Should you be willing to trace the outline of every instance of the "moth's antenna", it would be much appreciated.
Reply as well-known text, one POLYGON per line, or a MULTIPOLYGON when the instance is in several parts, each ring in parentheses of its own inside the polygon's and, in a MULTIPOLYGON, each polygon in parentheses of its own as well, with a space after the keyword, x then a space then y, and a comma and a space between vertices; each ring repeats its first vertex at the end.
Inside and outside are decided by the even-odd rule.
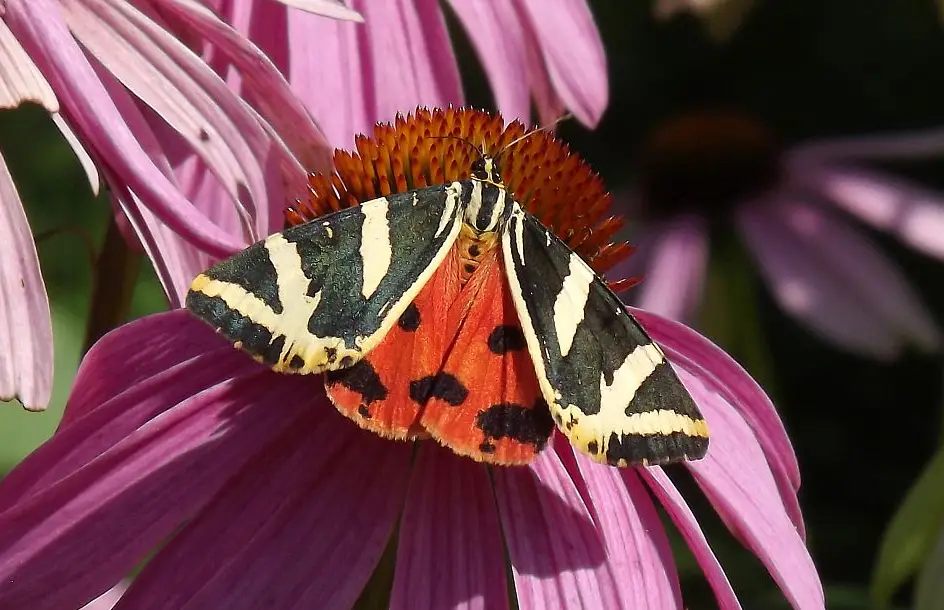
POLYGON ((495 154, 493 158, 496 162, 501 155, 514 145, 538 133, 546 132, 552 130, 560 123, 572 117, 571 113, 567 112, 557 118, 547 125, 532 130, 513 140, 504 146, 495 154))

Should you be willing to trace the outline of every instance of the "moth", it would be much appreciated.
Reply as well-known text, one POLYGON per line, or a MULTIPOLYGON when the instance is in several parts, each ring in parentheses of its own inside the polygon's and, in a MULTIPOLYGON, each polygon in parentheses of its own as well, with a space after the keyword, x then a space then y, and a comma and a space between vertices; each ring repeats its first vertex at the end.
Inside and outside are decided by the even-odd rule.
POLYGON ((280 374, 325 374, 326 389, 336 408, 363 427, 393 439, 434 438, 457 453, 487 463, 505 465, 527 464, 546 446, 556 426, 575 448, 598 462, 619 466, 653 465, 704 457, 708 446, 707 423, 661 351, 599 276, 551 230, 522 208, 505 187, 495 159, 480 151, 470 178, 377 198, 276 233, 197 275, 186 298, 187 307, 241 349, 280 374))

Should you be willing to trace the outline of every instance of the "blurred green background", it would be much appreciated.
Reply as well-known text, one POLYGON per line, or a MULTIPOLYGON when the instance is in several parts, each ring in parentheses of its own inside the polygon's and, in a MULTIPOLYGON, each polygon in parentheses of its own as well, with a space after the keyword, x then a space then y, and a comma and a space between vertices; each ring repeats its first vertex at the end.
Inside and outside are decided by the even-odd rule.
MULTIPOLYGON (((685 15, 663 23, 652 18, 648 1, 596 0, 590 2, 607 46, 611 89, 610 107, 599 130, 590 133, 572 121, 560 131, 602 174, 612 191, 620 191, 636 180, 640 150, 653 125, 684 112, 719 107, 740 110, 767 123, 785 145, 811 138, 944 125, 944 32, 937 2, 930 0, 795 0, 759 2, 727 43, 716 43, 696 18, 685 15)), ((724 302, 731 319, 758 319, 758 324, 732 334, 723 323, 705 328, 763 381, 779 407, 798 454, 803 476, 801 495, 812 553, 823 577, 830 608, 867 608, 875 561, 888 523, 940 444, 942 429, 942 362, 939 355, 908 354, 894 363, 878 363, 832 349, 784 315, 735 255, 714 261, 712 283, 731 276, 747 282, 749 298, 724 302)), ((56 387, 49 411, 31 415, 12 405, 0 407, 0 472, 5 472, 54 431, 80 358, 91 291, 93 248, 101 248, 111 209, 106 196, 95 199, 75 158, 43 111, 31 107, 0 113, 0 147, 19 186, 34 233, 42 238, 38 248, 52 306, 56 347, 56 387)), ((698 512, 746 609, 787 607, 763 567, 738 545, 702 501, 698 512)), ((883 235, 871 234, 904 269, 943 326, 944 322, 944 265, 908 251, 883 235)), ((944 479, 935 472, 907 523, 921 523, 927 531, 910 532, 932 542, 944 515, 934 491, 944 489, 944 479)), ((462 30, 454 26, 470 103, 492 108, 492 99, 462 30)), ((713 608, 711 593, 681 543, 679 551, 687 604, 693 608, 713 608)), ((145 266, 137 280, 130 318, 161 310, 166 306, 152 272, 145 266)), ((944 156, 888 168, 944 191, 944 156)), ((891 600, 894 607, 912 607, 912 587, 906 583, 891 600)), ((912 565, 924 555, 907 548, 890 548, 896 560, 912 565)), ((732 236, 721 231, 719 252, 738 252, 732 236)))

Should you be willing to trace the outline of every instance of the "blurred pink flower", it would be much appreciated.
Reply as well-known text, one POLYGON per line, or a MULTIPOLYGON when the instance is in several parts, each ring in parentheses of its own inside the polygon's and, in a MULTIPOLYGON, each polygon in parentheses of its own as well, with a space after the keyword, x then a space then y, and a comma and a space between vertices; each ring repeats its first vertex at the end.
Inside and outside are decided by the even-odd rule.
MULTIPOLYGON (((428 440, 414 444, 382 440, 339 415, 326 398, 321 377, 277 375, 243 355, 183 310, 143 318, 111 332, 84 358, 59 431, 0 482, 0 597, 11 607, 39 610, 79 606, 116 583, 158 547, 118 606, 164 608, 203 607, 350 608, 368 580, 399 523, 391 608, 508 607, 505 558, 510 558, 519 608, 624 607, 681 608, 683 604, 671 548, 647 489, 659 499, 700 562, 722 608, 739 608, 736 596, 688 506, 662 468, 614 469, 575 454, 561 436, 528 468, 490 468, 456 456, 428 440)), ((794 608, 809 610, 825 607, 820 582, 804 543, 803 525, 796 494, 800 479, 795 457, 776 411, 764 393, 737 364, 711 343, 680 324, 640 311, 634 313, 664 348, 708 420, 713 439, 706 459, 686 466, 732 533, 764 563, 794 608)))
MULTIPOLYGON (((642 274, 645 279, 631 294, 635 304, 674 319, 691 320, 700 306, 709 253, 709 226, 716 221, 733 224, 756 263, 759 273, 782 308, 815 334, 839 347, 878 359, 896 358, 907 345, 930 351, 941 348, 941 330, 900 269, 865 232, 855 228, 852 218, 890 234, 910 248, 944 260, 944 195, 863 164, 867 160, 925 156, 944 153, 944 132, 935 129, 922 133, 809 142, 780 152, 759 143, 759 131, 748 137, 745 129, 741 143, 750 140, 740 153, 703 146, 700 174, 689 181, 675 174, 676 188, 670 193, 644 188, 624 201, 630 206, 659 220, 645 226, 636 256, 620 272, 642 274), (727 173, 726 154, 754 181, 746 193, 734 193, 731 186, 745 178, 727 173)), ((727 115, 727 136, 748 125, 727 115)), ((712 138, 716 129, 703 126, 702 141, 712 138)))
MULTIPOLYGON (((264 0, 249 0, 238 3, 217 3, 222 16, 262 47, 283 71, 295 91, 322 124, 330 142, 336 146, 347 146, 354 134, 369 132, 375 122, 409 111, 419 105, 434 107, 464 104, 459 72, 440 4, 437 0, 403 0, 395 2, 350 1, 349 6, 363 15, 363 23, 323 19, 264 0)), ((529 124, 532 98, 544 124, 568 110, 587 126, 596 126, 608 102, 608 86, 604 48, 586 0, 451 0, 447 3, 465 30, 491 83, 497 109, 509 120, 519 117, 529 124)))
MULTIPOLYGON (((87 170, 94 191, 98 189, 98 169, 104 174, 121 218, 130 223, 150 255, 167 248, 166 256, 152 256, 173 305, 179 305, 176 278, 204 268, 209 256, 230 254, 273 229, 287 195, 304 186, 289 181, 328 159, 325 139, 275 68, 263 54, 195 0, 152 0, 134 4, 119 0, 9 0, 3 4, 0 25, 0 107, 12 108, 24 101, 36 101, 50 111, 87 170), (258 113, 231 92, 210 66, 174 36, 182 32, 192 45, 213 44, 215 56, 238 68, 244 88, 254 93, 258 113), (209 184, 221 186, 212 205, 197 208, 187 199, 209 184), (290 139, 279 136, 266 119, 266 109, 274 109, 281 121, 291 121, 290 139), (217 218, 223 208, 239 209, 243 213, 230 215, 231 225, 222 225, 217 218)), ((50 397, 52 341, 48 303, 29 226, 10 175, 0 160, 0 329, 0 352, 0 399, 18 397, 27 409, 42 410, 50 397)), ((333 6, 333 2, 311 0, 300 4, 333 6)))

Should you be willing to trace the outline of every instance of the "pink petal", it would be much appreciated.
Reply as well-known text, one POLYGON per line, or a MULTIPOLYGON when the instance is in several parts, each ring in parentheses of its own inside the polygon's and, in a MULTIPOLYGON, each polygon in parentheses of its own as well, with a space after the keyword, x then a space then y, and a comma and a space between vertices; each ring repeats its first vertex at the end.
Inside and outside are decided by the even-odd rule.
POLYGON ((930 256, 944 259, 944 195, 907 180, 875 170, 847 167, 822 167, 799 172, 790 180, 800 186, 822 194, 824 198, 844 210, 876 228, 890 233, 909 246, 930 256))
POLYGON ((362 22, 363 20, 360 14, 344 5, 341 0, 276 0, 287 6, 293 7, 329 18, 362 22))
POLYGON ((535 33, 545 65, 556 93, 565 105, 584 124, 593 127, 598 123, 608 103, 608 84, 605 53, 600 36, 585 0, 517 0, 535 33))
POLYGON ((796 495, 800 485, 799 466, 782 421, 775 407, 762 389, 741 366, 722 350, 705 338, 684 325, 641 310, 631 309, 632 313, 652 337, 666 352, 673 365, 695 375, 710 391, 719 395, 737 409, 742 418, 747 422, 760 443, 777 482, 781 497, 796 528, 803 531, 803 521, 796 495))
POLYGON ((59 112, 59 105, 54 92, 37 67, 5 23, 0 19, 0 108, 14 108, 26 101, 34 101, 53 113, 59 112))
POLYGON ((530 122, 531 106, 528 71, 524 46, 525 40, 518 14, 510 3, 484 0, 450 0, 450 5, 462 23, 469 39, 475 48, 493 89, 497 107, 508 122, 516 118, 526 123, 530 122))
MULTIPOLYGON (((163 414, 149 421, 72 474, 34 493, 0 514, 0 598, 13 607, 50 610, 77 607, 95 597, 124 576, 183 521, 197 513, 224 484, 274 438, 293 425, 299 415, 313 408, 328 408, 323 394, 313 400, 310 379, 283 379, 273 384, 269 371, 221 382, 174 405, 166 404, 163 414), (280 406, 276 417, 270 404, 280 406)), ((140 402, 141 397, 118 396, 90 414, 117 417, 140 402)), ((59 433, 44 446, 51 454, 68 454, 59 444, 82 442, 89 433, 78 439, 59 433)), ((0 482, 0 497, 6 497, 6 481, 0 482)))
MULTIPOLYGON (((67 0, 62 3, 71 30, 80 42, 119 80, 133 93, 152 108, 187 141, 224 185, 231 200, 248 210, 245 214, 251 218, 255 233, 244 237, 249 242, 257 240, 269 228, 269 196, 284 201, 279 160, 297 164, 293 157, 268 135, 257 118, 209 67, 169 33, 131 5, 120 0, 67 0)), ((295 173, 302 176, 305 172, 299 165, 295 173)))
POLYGON ((861 135, 810 141, 796 146, 789 151, 788 158, 789 163, 803 164, 834 160, 875 159, 907 159, 937 156, 944 152, 944 127, 935 127, 912 132, 902 132, 872 135, 861 135))
POLYGON ((738 412, 719 395, 706 388, 696 376, 680 369, 680 377, 696 398, 711 429, 711 444, 705 459, 687 463, 694 477, 731 531, 751 549, 765 565, 793 606, 799 610, 812 610, 825 607, 823 590, 815 567, 803 540, 786 511, 762 450, 750 428, 738 412))
POLYGON ((493 470, 493 476, 497 501, 506 543, 511 561, 519 607, 523 610, 553 608, 604 608, 619 607, 618 590, 607 559, 605 544, 569 475, 555 452, 547 449, 528 468, 504 468, 493 470))
MULTIPOLYGON (((251 94, 254 102, 262 115, 284 141, 299 160, 302 180, 306 178, 305 171, 328 169, 331 165, 331 150, 324 136, 303 104, 296 96, 288 83, 268 57, 247 39, 220 20, 204 6, 194 0, 162 0, 161 7, 172 12, 199 33, 228 59, 239 71, 243 85, 251 94)), ((318 4, 337 8, 347 16, 359 19, 359 15, 343 6, 321 0, 318 4)), ((284 207, 284 202, 279 202, 280 207, 284 207)))
POLYGON ((93 195, 98 196, 101 188, 100 180, 98 170, 94 162, 86 149, 62 115, 56 112, 51 115, 54 123, 60 131, 67 141, 75 154, 87 176, 93 195))
POLYGON ((933 350, 941 344, 941 334, 929 313, 897 267, 865 236, 824 211, 802 203, 779 202, 742 206, 738 218, 743 237, 756 258, 762 273, 782 307, 823 337, 849 349, 880 358, 896 357, 905 344, 912 344, 922 349, 933 350))
POLYGON ((0 355, 0 400, 18 398, 26 409, 36 411, 44 410, 51 396, 53 351, 51 319, 47 296, 31 231, 14 183, 3 160, 0 156, 0 355))
MULTIPOLYGON (((715 594, 720 610, 740 610, 741 607, 724 571, 710 547, 705 536, 687 503, 660 467, 641 468, 634 472, 647 482, 654 495, 658 498, 690 548, 705 574, 707 579, 715 594)), ((625 470, 624 477, 634 471, 625 470)))
POLYGON ((73 125, 83 138, 146 203, 164 221, 186 239, 219 256, 224 256, 239 249, 241 244, 214 226, 188 203, 146 156, 130 132, 62 20, 59 3, 51 0, 12 0, 7 2, 4 20, 39 67, 56 92, 73 125))
POLYGON ((371 66, 375 104, 374 115, 381 120, 390 120, 399 112, 407 112, 417 106, 444 107, 449 104, 461 105, 463 98, 458 70, 443 16, 437 0, 400 0, 388 2, 375 2, 361 0, 354 4, 364 17, 366 23, 360 27, 363 44, 362 49, 366 47, 371 66))
POLYGON ((410 444, 386 441, 356 428, 323 400, 312 406, 220 491, 212 501, 149 563, 118 606, 176 609, 223 608, 235 610, 266 607, 284 609, 347 609, 353 604, 379 561, 401 509, 409 472, 410 444))
MULTIPOLYGON (((368 26, 344 23, 297 11, 289 11, 287 32, 288 56, 287 75, 292 87, 313 115, 318 118, 328 140, 334 147, 351 147, 353 134, 369 132, 374 122, 381 118, 376 116, 374 101, 376 94, 372 80, 369 60, 362 56, 361 46, 364 42, 358 32, 368 26)), ((273 7, 264 10, 271 16, 273 7)), ((386 121, 393 117, 382 117, 386 121)))
POLYGON ((81 610, 112 610, 127 589, 129 585, 128 581, 123 580, 81 608, 81 610))
POLYGON ((389 608, 394 609, 500 609, 508 607, 505 570, 505 555, 500 525, 488 472, 484 466, 468 459, 459 457, 430 441, 420 444, 414 465, 400 528, 393 589, 389 608))
POLYGON ((658 240, 650 245, 651 251, 646 254, 648 264, 643 274, 644 280, 634 294, 634 303, 643 309, 655 312, 672 319, 681 320, 690 320, 700 304, 708 260, 708 233, 703 219, 692 216, 679 218, 663 227, 658 240))
POLYGON ((636 476, 633 469, 622 470, 596 464, 582 454, 575 453, 562 437, 555 435, 558 441, 557 450, 565 464, 573 460, 585 487, 585 499, 606 546, 607 562, 613 573, 621 607, 639 609, 665 610, 683 607, 680 589, 672 550, 656 509, 645 488, 636 476))

